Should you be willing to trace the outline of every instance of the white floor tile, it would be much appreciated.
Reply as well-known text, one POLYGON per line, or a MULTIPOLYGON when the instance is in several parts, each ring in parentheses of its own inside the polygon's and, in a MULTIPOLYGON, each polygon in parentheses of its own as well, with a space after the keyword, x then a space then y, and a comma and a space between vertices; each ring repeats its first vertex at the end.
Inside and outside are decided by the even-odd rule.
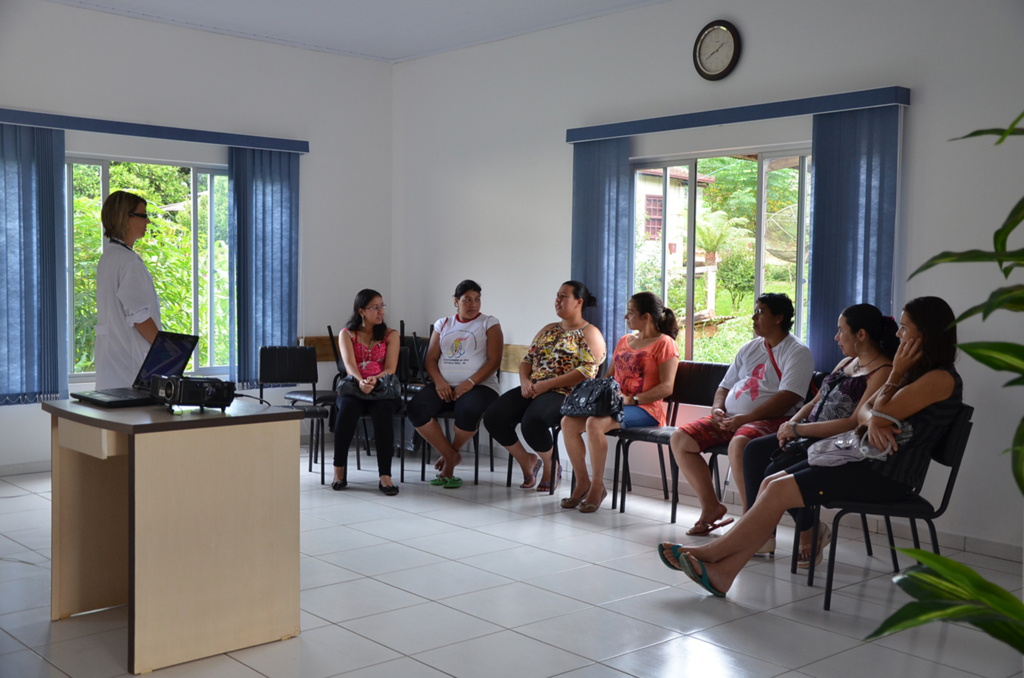
POLYGON ((8 654, 0 655, 0 676, 8 676, 20 678, 67 678, 67 675, 48 663, 37 654, 28 649, 8 654))
MULTIPOLYGON (((809 588, 804 582, 795 582, 762 575, 745 569, 734 581, 732 586, 727 593, 727 600, 756 610, 766 610, 788 604, 801 599, 820 595, 824 590, 820 587, 809 588)), ((680 573, 681 578, 685 581, 678 587, 710 596, 703 588, 680 573)))
POLYGON ((519 546, 518 542, 511 541, 469 529, 457 528, 453 531, 407 539, 403 543, 409 546, 447 559, 458 560, 482 554, 503 551, 519 546))
POLYGON ((300 553, 313 556, 386 543, 384 539, 348 527, 340 526, 318 530, 312 530, 300 533, 300 553))
POLYGON ((344 629, 331 625, 305 632, 296 637, 283 641, 270 643, 229 653, 230 656, 268 678, 325 678, 398 658, 398 653, 344 629))
POLYGON ((329 625, 331 622, 316 616, 304 610, 300 610, 300 628, 302 632, 307 631, 324 626, 329 625))
POLYGON ((425 517, 450 523, 457 526, 467 528, 473 528, 522 519, 522 515, 517 513, 487 506, 470 505, 466 506, 455 507, 421 513, 425 517))
POLYGON ((860 642, 849 637, 768 614, 760 614, 733 621, 692 635, 692 637, 719 645, 726 648, 756 656, 766 661, 792 669, 796 669, 813 662, 857 646, 860 642))
POLYGON ((352 524, 352 528, 383 539, 401 542, 418 537, 434 535, 460 530, 458 526, 440 521, 409 514, 404 514, 398 517, 381 519, 352 524))
POLYGON ((564 538, 548 543, 536 544, 540 548, 583 560, 592 564, 643 553, 653 553, 653 546, 648 546, 596 533, 592 533, 573 537, 564 538))
POLYGON ((24 546, 25 548, 34 550, 51 548, 52 544, 52 540, 50 526, 48 525, 35 527, 22 530, 10 531, 5 533, 6 537, 11 540, 24 546))
POLYGON ((128 618, 127 605, 88 614, 78 615, 57 621, 50 621, 49 600, 45 606, 0 616, 0 627, 26 645, 33 648, 110 631, 127 628, 128 618))
POLYGON ((683 637, 610 659, 603 663, 638 677, 649 678, 677 678, 681 676, 727 676, 731 678, 769 678, 786 672, 787 668, 689 636, 683 637))
POLYGON ((22 494, 24 495, 0 497, 0 514, 21 512, 31 510, 50 509, 50 503, 47 499, 35 494, 22 494))
POLYGON ((300 589, 304 590, 361 578, 363 575, 342 568, 314 557, 301 557, 300 562, 300 589))
POLYGON ((978 554, 967 552, 959 552, 948 556, 951 559, 965 564, 973 568, 981 567, 986 569, 993 570, 1016 576, 1019 584, 1022 578, 1022 570, 1024 566, 1019 562, 978 554))
POLYGON ((0 557, 0 582, 11 581, 36 576, 47 576, 50 572, 50 561, 34 551, 22 551, 0 557))
POLYGON ((478 527, 477 531, 529 545, 539 545, 570 537, 591 534, 591 531, 537 518, 526 518, 520 520, 478 527))
MULTIPOLYGON (((28 494, 28 490, 25 489, 12 484, 8 482, 4 479, 0 479, 0 498, 18 496, 28 494)), ((5 478, 10 478, 14 476, 8 476, 5 478)))
POLYGON ((0 583, 0 615, 50 605, 50 576, 48 572, 41 575, 0 583))
POLYGON ((320 559, 366 576, 372 576, 445 562, 443 558, 394 542, 383 542, 376 545, 318 556, 320 559))
POLYGON ((0 631, 0 655, 7 654, 27 649, 26 646, 4 631, 0 631))
POLYGON ((362 523, 387 519, 402 519, 410 516, 407 512, 390 506, 368 501, 349 501, 328 506, 304 509, 309 516, 327 520, 335 524, 352 526, 362 523))
POLYGON ((450 645, 481 636, 502 631, 501 627, 442 605, 433 602, 345 622, 341 626, 403 654, 410 655, 450 645))
POLYGON ((910 629, 876 640, 874 644, 990 678, 1004 678, 1021 669, 1021 654, 1008 645, 994 639, 980 630, 954 624, 938 622, 910 629))
POLYGON ((51 517, 51 508, 45 508, 2 514, 0 514, 0 533, 5 534, 20 530, 25 530, 33 528, 49 528, 51 517))
POLYGON ((557 678, 629 678, 628 674, 626 674, 602 664, 591 664, 591 665, 562 674, 557 678))
POLYGON ((514 583, 444 599, 443 604, 466 613, 509 629, 591 608, 589 604, 523 583, 514 583))
POLYGON ((461 559, 462 563, 516 580, 526 580, 547 573, 555 573, 587 566, 585 562, 528 545, 519 545, 514 548, 461 559))
POLYGON ((345 678, 445 678, 446 674, 413 659, 406 657, 401 658, 343 674, 345 678))
POLYGON ((594 605, 602 605, 617 600, 664 588, 664 584, 625 573, 593 565, 587 567, 529 579, 529 584, 573 598, 594 605))
POLYGON ((51 489, 51 472, 45 472, 7 476, 4 477, 4 481, 21 488, 30 492, 49 492, 51 489))
POLYGON ((25 551, 26 547, 24 545, 14 541, 4 536, 0 536, 0 558, 4 558, 13 554, 25 551))
POLYGON ((262 678, 261 674, 227 655, 219 655, 166 668, 153 672, 153 677, 164 678, 262 678))
POLYGON ((456 562, 448 561, 415 569, 379 575, 375 579, 428 599, 437 600, 510 583, 510 579, 456 562))
POLYGON ((612 602, 601 607, 685 634, 689 634, 723 624, 753 614, 754 610, 734 603, 676 587, 670 587, 612 602))
POLYGON ((800 600, 790 604, 772 609, 768 613, 844 635, 861 641, 880 626, 895 610, 860 598, 834 594, 831 601, 831 608, 828 612, 823 609, 823 596, 817 596, 800 600))
POLYGON ((601 661, 679 637, 678 633, 602 608, 593 608, 516 628, 517 632, 595 661, 601 661))
POLYGON ((864 678, 864 676, 897 676, 901 678, 963 678, 976 677, 977 673, 969 673, 931 661, 912 656, 871 643, 863 645, 848 651, 800 668, 800 672, 816 678, 864 678))
POLYGON ((41 656, 72 678, 110 678, 127 672, 128 640, 127 628, 109 631, 41 646, 35 649, 41 656))
POLYGON ((504 631, 447 647, 415 655, 414 658, 456 678, 479 678, 484 675, 490 678, 547 678, 590 664, 589 660, 511 631, 504 631))
POLYGON ((372 579, 362 579, 308 590, 301 593, 301 609, 334 623, 394 610, 426 602, 425 599, 372 579))

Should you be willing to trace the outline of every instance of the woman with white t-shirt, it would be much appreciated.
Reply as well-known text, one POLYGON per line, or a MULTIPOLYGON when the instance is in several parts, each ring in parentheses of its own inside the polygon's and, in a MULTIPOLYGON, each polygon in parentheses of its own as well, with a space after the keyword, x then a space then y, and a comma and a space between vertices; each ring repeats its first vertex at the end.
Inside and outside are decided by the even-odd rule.
POLYGON ((101 212, 103 230, 107 240, 97 267, 97 316, 95 349, 96 387, 100 389, 131 387, 147 354, 161 327, 160 306, 152 278, 145 264, 133 248, 135 243, 145 235, 149 220, 146 201, 136 195, 123 191, 115 191, 105 200, 101 212))
POLYGON ((425 368, 433 382, 413 397, 408 406, 408 416, 419 434, 441 454, 437 478, 430 483, 454 489, 462 483, 454 474, 455 468, 461 461, 460 449, 476 432, 483 414, 499 395, 497 373, 503 352, 503 334, 497 318, 481 313, 481 287, 473 280, 464 280, 455 288, 454 301, 458 313, 436 320, 425 360, 425 368), (454 412, 455 428, 453 440, 449 442, 436 418, 440 414, 454 412))

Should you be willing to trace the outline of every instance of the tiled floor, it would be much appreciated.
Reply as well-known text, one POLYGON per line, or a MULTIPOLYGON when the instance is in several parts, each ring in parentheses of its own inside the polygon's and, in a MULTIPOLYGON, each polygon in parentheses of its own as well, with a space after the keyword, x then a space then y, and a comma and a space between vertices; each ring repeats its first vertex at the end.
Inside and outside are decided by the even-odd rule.
MULTIPOLYGON (((823 678, 983 676, 997 678, 1021 675, 1021 656, 971 627, 939 623, 866 644, 860 640, 909 598, 892 584, 888 551, 881 545, 870 559, 851 530, 839 546, 833 611, 822 611, 823 577, 814 588, 789 573, 788 545, 793 534, 783 527, 777 557, 754 559, 724 600, 710 598, 683 576, 662 566, 654 551, 660 540, 685 541, 684 528, 667 524, 668 506, 657 491, 637 487, 625 515, 609 510, 609 502, 596 514, 561 510, 555 497, 504 486, 504 467, 454 491, 432 487, 410 474, 397 498, 380 495, 373 472, 351 470, 351 487, 340 493, 318 484, 319 475, 301 471, 301 636, 154 672, 162 678, 325 678, 343 674, 350 677, 571 678, 653 677, 809 676, 823 678)), ((30 474, 0 478, 0 677, 112 678, 126 675, 127 612, 122 607, 53 623, 49 622, 50 474, 30 474)), ((1022 564, 965 553, 946 553, 972 565, 984 575, 1020 595, 1022 564)), ((693 523, 697 510, 687 505, 680 510, 679 525, 693 523)), ((567 482, 556 495, 568 494, 567 482)))

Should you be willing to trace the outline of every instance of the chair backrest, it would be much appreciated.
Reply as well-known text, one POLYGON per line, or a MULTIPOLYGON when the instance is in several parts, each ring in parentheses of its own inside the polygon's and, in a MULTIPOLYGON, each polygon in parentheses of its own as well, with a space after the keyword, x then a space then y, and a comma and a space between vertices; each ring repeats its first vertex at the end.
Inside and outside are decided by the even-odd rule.
POLYGON ((948 505, 973 425, 971 418, 973 414, 974 408, 964 403, 953 419, 945 436, 940 443, 935 446, 931 453, 932 460, 951 468, 942 501, 934 516, 942 515, 948 505))
POLYGON ((711 406, 720 383, 731 366, 727 364, 680 360, 676 373, 673 391, 668 402, 704 406, 711 406))
POLYGON ((829 373, 820 371, 814 371, 805 397, 805 403, 811 401, 817 395, 824 380, 829 373))
POLYGON ((261 399, 264 386, 271 384, 284 384, 307 383, 312 384, 314 391, 318 380, 316 349, 312 346, 265 346, 260 348, 259 357, 258 380, 261 399))
MULTIPOLYGON (((427 352, 429 347, 429 338, 420 337, 414 331, 410 337, 402 337, 402 345, 408 348, 409 354, 411 377, 416 383, 426 383, 427 375, 425 364, 427 352)), ((431 326, 431 334, 434 327, 431 326)))
POLYGON ((338 340, 334 333, 331 325, 328 325, 327 328, 330 339, 332 350, 335 360, 337 369, 342 377, 348 374, 341 356, 338 340))

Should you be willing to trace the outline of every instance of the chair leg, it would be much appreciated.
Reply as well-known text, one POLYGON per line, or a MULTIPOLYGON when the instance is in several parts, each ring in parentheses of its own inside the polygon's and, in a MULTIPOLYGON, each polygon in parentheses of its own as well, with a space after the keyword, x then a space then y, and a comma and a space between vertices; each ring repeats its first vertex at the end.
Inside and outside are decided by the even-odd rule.
POLYGON ((860 514, 861 518, 862 528, 864 536, 867 554, 869 557, 873 557, 873 551, 866 516, 866 514, 860 514))
POLYGON ((657 447, 658 449, 658 458, 660 466, 661 477, 663 488, 664 499, 669 500, 669 492, 664 457, 664 453, 663 446, 659 444, 657 447))
POLYGON ((493 440, 489 435, 489 442, 490 464, 490 470, 492 473, 495 471, 494 460, 494 449, 493 440))
POLYGON ((556 482, 555 474, 558 470, 559 460, 558 437, 557 431, 554 431, 553 440, 551 477, 549 483, 549 496, 553 496, 556 482))
POLYGON ((369 436, 368 423, 366 418, 363 418, 362 422, 363 424, 363 429, 366 445, 366 456, 371 456, 370 447, 369 436))
POLYGON ((419 443, 415 443, 414 447, 418 447, 421 442, 423 447, 421 455, 421 481, 425 481, 426 465, 429 458, 430 445, 420 436, 419 443))
POLYGON ((313 472, 313 468, 314 458, 316 454, 315 437, 314 433, 317 420, 311 420, 310 429, 310 436, 308 448, 308 472, 313 472))
POLYGON ((479 456, 480 452, 479 437, 479 432, 474 434, 473 440, 475 461, 474 468, 474 485, 478 485, 479 471, 479 456))
POLYGON ((890 517, 887 515, 884 517, 887 530, 889 544, 892 557, 894 573, 898 573, 900 571, 894 538, 892 528, 890 517))
POLYGON ((405 436, 405 428, 406 418, 402 416, 401 422, 400 451, 399 449, 400 461, 400 482, 405 483, 405 448, 404 444, 405 436))
POLYGON ((325 426, 323 420, 319 420, 319 435, 320 465, 321 485, 325 485, 326 450, 325 447, 325 426))
POLYGON ((629 476, 629 462, 628 449, 624 447, 622 457, 623 461, 622 468, 622 472, 623 478, 620 484, 621 492, 619 504, 619 512, 624 514, 627 488, 627 480, 629 476))
POLYGON ((929 519, 925 519, 927 524, 928 525, 933 547, 933 551, 936 555, 940 555, 940 549, 936 529, 933 522, 929 519))
POLYGON ((669 457, 672 480, 671 520, 672 525, 676 523, 677 516, 678 496, 678 485, 679 469, 674 456, 670 453, 669 457))
POLYGON ((720 479, 720 474, 717 461, 717 455, 712 454, 709 460, 709 466, 712 477, 716 495, 719 501, 722 501, 722 489, 720 479))
MULTIPOLYGON (((800 531, 798 527, 795 527, 794 532, 794 537, 790 569, 791 574, 797 574, 797 566, 800 543, 800 531)), ((806 510, 812 510, 812 507, 806 507, 806 510)))
POLYGON ((507 472, 506 487, 511 487, 512 483, 512 479, 513 465, 514 459, 513 455, 509 451, 507 462, 507 472))
POLYGON ((611 509, 617 508, 618 500, 618 492, 621 461, 623 450, 628 443, 624 443, 623 439, 619 439, 616 444, 613 471, 613 477, 612 500, 611 509))
POLYGON ((830 608, 832 588, 834 577, 834 569, 836 561, 836 553, 837 549, 840 520, 846 511, 840 511, 833 520, 833 533, 829 556, 829 561, 827 569, 826 586, 824 601, 824 608, 827 612, 830 608))
MULTIPOLYGON (((358 429, 358 421, 356 427, 356 432, 354 437, 356 441, 356 453, 355 457, 357 466, 357 470, 361 470, 360 451, 360 447, 358 429)), ((367 449, 369 446, 368 437, 366 441, 367 449)), ((346 454, 348 453, 346 450, 346 454)))
MULTIPOLYGON (((814 519, 812 533, 811 544, 814 545, 811 552, 812 557, 809 562, 808 571, 808 579, 807 586, 813 587, 815 567, 815 562, 816 546, 818 542, 820 527, 820 505, 815 507, 814 512, 814 519)), ((797 538, 799 541, 799 534, 797 538)), ((798 554, 799 551, 794 552, 798 554)))
POLYGON ((915 519, 911 518, 910 523, 913 541, 915 549, 920 549, 920 541, 915 519))

